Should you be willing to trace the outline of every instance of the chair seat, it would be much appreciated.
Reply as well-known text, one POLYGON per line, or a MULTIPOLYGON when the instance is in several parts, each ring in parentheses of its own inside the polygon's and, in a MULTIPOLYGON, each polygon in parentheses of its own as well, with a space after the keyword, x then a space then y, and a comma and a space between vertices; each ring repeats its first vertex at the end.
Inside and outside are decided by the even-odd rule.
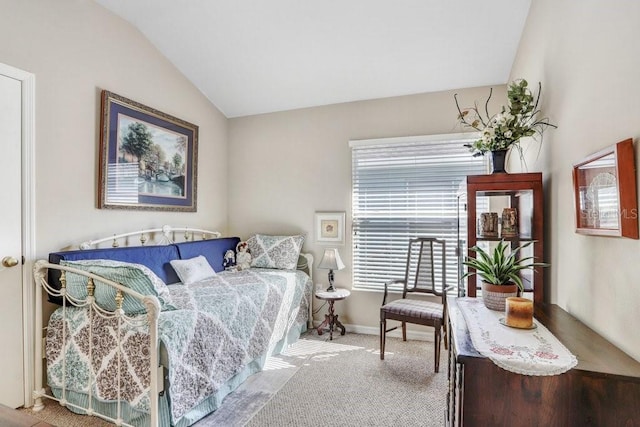
POLYGON ((409 317, 418 318, 424 320, 443 320, 443 305, 441 304, 427 301, 410 299, 399 299, 390 302, 381 307, 381 311, 386 314, 397 315, 405 317, 409 317))

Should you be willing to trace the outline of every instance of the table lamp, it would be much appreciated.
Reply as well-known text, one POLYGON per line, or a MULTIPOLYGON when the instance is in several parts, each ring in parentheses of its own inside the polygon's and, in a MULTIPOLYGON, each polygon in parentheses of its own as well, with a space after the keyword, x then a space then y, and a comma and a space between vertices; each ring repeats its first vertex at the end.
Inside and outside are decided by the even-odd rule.
POLYGON ((317 268, 322 269, 329 269, 328 277, 329 285, 327 289, 328 292, 333 292, 336 290, 333 286, 334 275, 333 270, 340 270, 346 267, 345 266, 340 257, 338 250, 334 248, 330 249, 325 249, 325 251, 321 261, 317 268))

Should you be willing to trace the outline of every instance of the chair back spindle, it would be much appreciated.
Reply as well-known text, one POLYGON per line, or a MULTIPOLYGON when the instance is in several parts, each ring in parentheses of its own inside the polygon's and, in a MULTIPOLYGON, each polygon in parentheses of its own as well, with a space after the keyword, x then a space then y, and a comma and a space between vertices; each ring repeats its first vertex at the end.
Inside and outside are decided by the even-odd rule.
POLYGON ((403 298, 406 298, 408 292, 429 293, 438 296, 443 296, 442 289, 446 289, 446 241, 442 239, 421 237, 410 239, 408 251, 403 292, 403 298), (440 269, 439 275, 435 274, 440 269), (440 281, 440 287, 436 284, 440 281))

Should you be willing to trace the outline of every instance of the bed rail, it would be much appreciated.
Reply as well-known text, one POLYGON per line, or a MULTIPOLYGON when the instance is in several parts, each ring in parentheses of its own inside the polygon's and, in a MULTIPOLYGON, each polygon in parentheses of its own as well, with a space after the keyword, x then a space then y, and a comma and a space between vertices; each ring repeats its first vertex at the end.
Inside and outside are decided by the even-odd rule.
MULTIPOLYGON (((62 332, 66 331, 67 324, 66 316, 74 314, 75 307, 82 307, 91 321, 88 328, 91 332, 94 319, 110 319, 120 327, 128 327, 132 325, 145 329, 149 336, 148 353, 149 366, 148 385, 148 412, 149 426, 154 427, 166 423, 164 406, 166 403, 161 398, 164 386, 164 369, 160 364, 160 353, 158 331, 158 320, 160 313, 160 302, 155 296, 144 296, 118 283, 80 269, 51 263, 41 260, 34 265, 34 276, 36 289, 35 330, 35 388, 33 395, 35 402, 33 411, 43 410, 43 399, 47 398, 56 401, 61 405, 84 412, 88 415, 98 417, 121 426, 132 426, 123 414, 128 408, 122 408, 120 403, 128 400, 120 395, 126 387, 120 384, 120 377, 116 378, 117 390, 117 399, 108 399, 117 409, 111 407, 106 414, 93 392, 96 379, 92 369, 87 388, 88 399, 82 398, 82 405, 77 404, 78 400, 73 399, 73 392, 67 391, 67 372, 63 370, 61 388, 56 386, 54 391, 44 386, 45 346, 43 324, 43 292, 62 301, 62 307, 58 309, 62 315, 62 332), (113 311, 104 310, 96 302, 95 291, 97 283, 115 289, 114 303, 117 308, 113 311), (67 274, 72 273, 82 276, 86 287, 86 298, 80 299, 69 293, 67 274), (127 315, 121 307, 125 295, 136 299, 145 307, 146 313, 138 315, 127 315), (59 291, 47 282, 50 270, 60 271, 61 277, 59 291)), ((102 243, 115 248, 121 246, 167 245, 184 241, 216 239, 222 237, 220 232, 190 227, 174 227, 165 225, 160 228, 153 228, 118 234, 84 242, 79 245, 81 250, 97 249, 102 243)), ((313 256, 308 253, 301 253, 297 268, 306 272, 312 279, 313 265, 313 256)), ((118 341, 113 347, 118 356, 118 375, 120 375, 120 363, 121 353, 125 351, 118 332, 118 341)), ((313 292, 308 303, 308 327, 313 327, 312 301, 313 292)), ((68 340, 73 345, 74 335, 62 333, 62 350, 66 348, 68 340)), ((93 337, 88 340, 89 353, 93 351, 93 337)), ((66 366, 66 361, 58 359, 57 363, 66 366)), ((147 375, 146 364, 143 374, 147 375)), ((69 378, 74 379, 73 374, 69 378)))
POLYGON ((205 240, 213 238, 221 238, 221 232, 197 228, 187 227, 173 227, 169 225, 165 225, 160 228, 153 228, 119 234, 115 234, 111 236, 83 242, 78 247, 83 250, 93 249, 102 243, 112 241, 111 247, 120 247, 120 240, 124 240, 126 246, 128 246, 128 238, 138 236, 139 244, 143 247, 149 240, 159 245, 168 245, 176 242, 181 233, 184 241, 192 241, 198 239, 205 240), (155 240, 156 234, 160 234, 159 238, 155 240))
POLYGON ((97 275, 71 267, 54 264, 41 260, 35 263, 34 270, 36 293, 35 345, 35 388, 33 395, 35 400, 34 411, 38 411, 44 408, 42 399, 46 398, 58 401, 61 405, 85 411, 89 416, 96 416, 121 426, 132 426, 123 420, 120 402, 127 400, 122 397, 121 374, 122 353, 121 328, 127 327, 144 329, 149 337, 148 355, 149 359, 149 415, 151 427, 157 427, 159 422, 159 405, 158 396, 163 391, 162 370, 159 364, 158 318, 160 311, 160 305, 156 296, 144 296, 126 287, 97 275), (42 294, 43 290, 49 294, 62 298, 63 306, 58 310, 62 310, 62 350, 67 346, 66 325, 67 318, 70 314, 70 306, 79 307, 87 310, 89 314, 88 343, 89 361, 94 347, 94 341, 92 335, 94 319, 107 319, 117 324, 116 344, 115 348, 117 361, 117 403, 116 418, 97 412, 93 404, 95 397, 93 393, 96 380, 93 375, 93 370, 89 369, 88 386, 88 407, 82 407, 67 400, 67 389, 66 352, 63 352, 62 372, 62 397, 56 397, 43 388, 43 375, 44 351, 42 294), (116 310, 111 312, 97 306, 94 294, 97 283, 114 288, 116 310), (83 277, 86 282, 87 297, 83 300, 69 293, 66 284, 67 273, 74 273, 83 277), (122 305, 125 295, 135 298, 143 304, 146 309, 146 314, 129 316, 123 312, 122 305), (56 269, 61 271, 61 290, 56 290, 47 283, 48 269, 56 269))

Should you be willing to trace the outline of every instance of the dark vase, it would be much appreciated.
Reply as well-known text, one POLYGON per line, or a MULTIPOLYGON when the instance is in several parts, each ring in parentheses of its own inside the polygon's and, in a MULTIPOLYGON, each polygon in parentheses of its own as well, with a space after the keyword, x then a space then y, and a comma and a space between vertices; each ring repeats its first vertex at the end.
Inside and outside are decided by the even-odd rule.
POLYGON ((506 173, 505 167, 505 163, 506 155, 508 150, 498 150, 494 151, 491 151, 492 157, 492 174, 499 173, 506 173))

